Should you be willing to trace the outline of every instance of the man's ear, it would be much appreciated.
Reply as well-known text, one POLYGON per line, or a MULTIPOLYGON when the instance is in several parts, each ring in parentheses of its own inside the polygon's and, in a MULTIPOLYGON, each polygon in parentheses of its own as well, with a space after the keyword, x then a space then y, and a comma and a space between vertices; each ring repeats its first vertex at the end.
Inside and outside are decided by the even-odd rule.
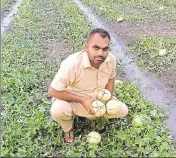
POLYGON ((84 45, 84 49, 87 50, 88 44, 86 42, 84 45))

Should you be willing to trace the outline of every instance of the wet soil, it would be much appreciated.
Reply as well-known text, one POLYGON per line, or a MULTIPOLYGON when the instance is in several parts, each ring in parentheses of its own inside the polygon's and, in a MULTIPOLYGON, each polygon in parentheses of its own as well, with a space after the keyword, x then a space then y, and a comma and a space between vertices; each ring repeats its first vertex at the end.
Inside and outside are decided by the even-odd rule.
MULTIPOLYGON (((7 4, 4 9, 5 10, 1 10, 1 22, 2 20, 2 19, 8 15, 12 10, 13 5, 17 2, 14 0, 12 2, 7 4)), ((2 8, 1 7, 1 9, 2 9, 2 8)))
POLYGON ((176 35, 176 31, 175 24, 167 21, 162 21, 144 22, 136 22, 128 21, 124 21, 119 23, 117 22, 113 22, 109 24, 109 27, 119 36, 126 46, 130 46, 134 44, 135 40, 140 36, 141 38, 141 34, 143 36, 147 35, 154 36, 158 36, 175 37, 176 35))

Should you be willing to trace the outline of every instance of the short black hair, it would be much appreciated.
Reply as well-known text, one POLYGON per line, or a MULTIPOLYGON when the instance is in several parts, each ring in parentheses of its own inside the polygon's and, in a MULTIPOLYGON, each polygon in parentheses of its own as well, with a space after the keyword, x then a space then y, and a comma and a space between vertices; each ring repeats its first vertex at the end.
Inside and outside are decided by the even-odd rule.
POLYGON ((105 30, 101 28, 96 28, 92 30, 91 31, 88 35, 87 43, 90 38, 91 37, 95 34, 97 33, 100 34, 101 37, 103 38, 108 37, 108 38, 110 42, 110 34, 105 30))

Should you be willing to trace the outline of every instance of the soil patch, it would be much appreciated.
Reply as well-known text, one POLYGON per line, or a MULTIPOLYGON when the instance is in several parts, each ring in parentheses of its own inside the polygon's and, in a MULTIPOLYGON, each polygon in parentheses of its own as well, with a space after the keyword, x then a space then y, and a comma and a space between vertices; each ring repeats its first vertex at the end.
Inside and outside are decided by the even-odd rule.
POLYGON ((73 53, 72 47, 65 41, 61 40, 51 40, 47 41, 42 47, 44 48, 44 53, 49 59, 54 60, 60 63, 71 54, 73 53))
MULTIPOLYGON (((110 24, 110 28, 120 37, 126 46, 132 46, 138 38, 139 37, 147 35, 154 36, 161 36, 172 37, 176 36, 176 31, 175 27, 173 23, 161 21, 149 22, 134 22, 124 21, 120 23, 116 22, 114 22, 110 24)), ((176 61, 175 61, 170 69, 162 74, 161 76, 157 76, 154 74, 148 73, 152 76, 156 76, 158 78, 166 89, 167 93, 168 91, 171 96, 170 97, 174 100, 176 100, 176 61)))
POLYGON ((174 23, 167 22, 162 21, 146 22, 136 22, 124 21, 120 23, 116 22, 112 22, 110 25, 110 28, 114 30, 114 31, 122 40, 126 46, 131 46, 139 36, 151 35, 152 36, 162 36, 175 37, 176 35, 176 30, 174 24, 174 23))
MULTIPOLYGON (((43 50, 44 48, 44 53, 48 59, 52 61, 57 62, 58 67, 59 69, 59 66, 63 60, 69 56, 69 55, 73 53, 72 48, 66 41, 57 39, 57 40, 55 39, 53 40, 49 40, 44 43, 46 44, 42 44, 43 50)), ((47 89, 48 89, 50 84, 52 80, 51 78, 46 78, 45 81, 47 89)))

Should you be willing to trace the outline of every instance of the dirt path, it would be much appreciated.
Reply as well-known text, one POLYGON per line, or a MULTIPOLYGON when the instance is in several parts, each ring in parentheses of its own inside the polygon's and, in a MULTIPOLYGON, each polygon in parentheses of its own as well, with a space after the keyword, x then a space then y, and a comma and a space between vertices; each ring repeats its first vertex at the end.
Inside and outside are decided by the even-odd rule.
POLYGON ((153 77, 144 75, 140 69, 134 62, 130 56, 126 54, 124 47, 126 45, 122 41, 113 30, 109 27, 110 26, 94 15, 92 11, 84 6, 83 5, 79 0, 73 0, 84 13, 85 15, 95 28, 96 27, 101 27, 105 29, 109 32, 110 32, 112 39, 112 44, 111 49, 112 47, 112 52, 116 55, 117 59, 122 65, 124 69, 125 77, 127 79, 132 82, 136 81, 136 84, 139 88, 141 92, 144 96, 145 97, 153 103, 157 104, 158 105, 166 107, 170 106, 170 107, 174 109, 170 110, 169 118, 170 119, 166 120, 167 125, 171 131, 172 135, 176 137, 176 129, 173 124, 176 124, 176 109, 174 108, 175 104, 173 101, 173 95, 172 97, 170 93, 168 93, 166 89, 160 81, 155 78, 155 80, 153 77))
POLYGON ((17 0, 17 1, 12 7, 8 15, 1 20, 1 36, 2 38, 11 25, 14 19, 16 12, 17 14, 18 8, 21 4, 23 1, 24 0, 17 0))
POLYGON ((13 6, 15 5, 16 1, 17 0, 8 0, 7 3, 6 1, 4 5, 2 1, 1 4, 1 20, 8 15, 10 11, 11 11, 13 6))
POLYGON ((136 22, 128 21, 124 21, 120 23, 116 22, 113 22, 109 25, 111 29, 113 29, 114 32, 121 37, 124 42, 126 46, 131 46, 135 41, 138 36, 141 35, 146 36, 144 35, 158 36, 175 37, 176 35, 176 30, 174 27, 175 25, 176 24, 165 21, 144 22, 136 22))

